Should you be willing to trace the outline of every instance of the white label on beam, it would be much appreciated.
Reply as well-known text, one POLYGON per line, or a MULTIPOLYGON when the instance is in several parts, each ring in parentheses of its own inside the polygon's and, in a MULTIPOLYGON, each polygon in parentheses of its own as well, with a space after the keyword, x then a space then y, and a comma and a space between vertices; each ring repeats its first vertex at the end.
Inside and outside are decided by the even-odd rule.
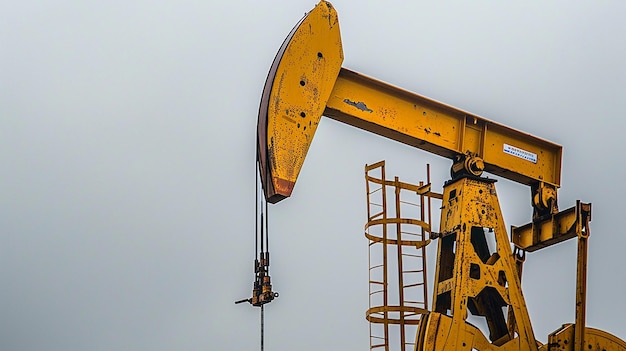
POLYGON ((515 156, 534 163, 537 163, 537 156, 536 154, 504 143, 503 147, 503 151, 508 154, 515 156))

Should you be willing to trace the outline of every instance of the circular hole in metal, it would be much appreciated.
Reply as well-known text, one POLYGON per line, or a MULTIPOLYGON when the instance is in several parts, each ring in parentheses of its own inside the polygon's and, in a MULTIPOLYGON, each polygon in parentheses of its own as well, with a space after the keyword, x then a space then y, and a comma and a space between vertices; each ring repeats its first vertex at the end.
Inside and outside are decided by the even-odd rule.
POLYGON ((300 116, 304 118, 305 116, 306 118, 306 113, 305 112, 301 112, 300 115, 300 116))

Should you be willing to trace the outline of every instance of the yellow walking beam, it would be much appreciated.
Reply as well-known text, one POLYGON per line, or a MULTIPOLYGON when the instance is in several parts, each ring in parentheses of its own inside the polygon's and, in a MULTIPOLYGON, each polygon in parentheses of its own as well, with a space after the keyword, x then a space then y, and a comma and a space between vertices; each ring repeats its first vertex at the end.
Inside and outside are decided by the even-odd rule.
POLYGON ((479 175, 483 170, 539 189, 539 197, 533 201, 556 210, 556 188, 560 185, 561 146, 488 120, 478 116, 365 76, 341 67, 343 54, 337 14, 330 3, 322 1, 299 22, 281 46, 268 75, 262 97, 258 122, 258 156, 264 191, 268 201, 274 203, 290 196, 319 122, 322 115, 439 155, 456 160, 466 157, 474 160, 465 168, 474 168, 479 175), (554 200, 551 207, 547 200, 554 200))
POLYGON ((552 143, 425 97, 409 92, 342 67, 327 104, 324 115, 337 120, 409 145, 452 159, 459 155, 471 154, 479 157, 485 162, 485 171, 528 185, 542 181, 558 187, 560 182, 561 146, 552 143))

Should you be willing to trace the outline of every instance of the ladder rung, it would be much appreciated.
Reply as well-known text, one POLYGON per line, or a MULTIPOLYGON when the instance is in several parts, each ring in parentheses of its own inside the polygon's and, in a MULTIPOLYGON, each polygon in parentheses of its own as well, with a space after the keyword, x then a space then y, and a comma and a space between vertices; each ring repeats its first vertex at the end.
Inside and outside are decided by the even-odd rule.
POLYGON ((419 204, 406 201, 402 201, 401 199, 400 203, 401 203, 417 207, 421 207, 420 206, 419 204))
POLYGON ((370 280, 369 283, 372 284, 377 284, 384 285, 384 282, 380 281, 370 280))
POLYGON ((403 286, 403 288, 407 288, 412 287, 421 286, 425 284, 423 283, 414 283, 416 284, 411 284, 403 286))
POLYGON ((376 188, 376 189, 369 192, 369 195, 373 194, 383 189, 381 188, 383 187, 380 187, 376 188))
POLYGON ((401 231, 402 235, 403 234, 414 236, 419 236, 422 234, 418 233, 405 231, 401 231))
POLYGON ((378 213, 377 213, 373 215, 369 216, 369 221, 371 221, 380 217, 384 214, 384 212, 380 212, 378 213))
POLYGON ((407 270, 405 271, 401 272, 403 273, 419 273, 425 271, 423 270, 407 270))
MULTIPOLYGON (((413 307, 422 309, 426 310, 426 307, 422 305, 421 306, 405 305, 405 306, 409 307, 413 307)), ((410 316, 406 316, 409 317, 414 317, 418 315, 418 313, 414 313, 410 316)))
POLYGON ((414 257, 419 258, 423 257, 422 255, 414 254, 403 253, 400 255, 408 257, 414 257))

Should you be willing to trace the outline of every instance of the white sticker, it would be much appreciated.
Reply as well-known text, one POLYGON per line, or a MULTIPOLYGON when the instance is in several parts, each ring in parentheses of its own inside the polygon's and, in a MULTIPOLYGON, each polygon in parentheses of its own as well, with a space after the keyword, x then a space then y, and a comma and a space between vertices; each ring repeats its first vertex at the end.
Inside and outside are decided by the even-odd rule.
POLYGON ((536 154, 516 147, 506 144, 504 144, 503 149, 504 152, 511 155, 521 158, 534 163, 537 163, 537 156, 536 154))

